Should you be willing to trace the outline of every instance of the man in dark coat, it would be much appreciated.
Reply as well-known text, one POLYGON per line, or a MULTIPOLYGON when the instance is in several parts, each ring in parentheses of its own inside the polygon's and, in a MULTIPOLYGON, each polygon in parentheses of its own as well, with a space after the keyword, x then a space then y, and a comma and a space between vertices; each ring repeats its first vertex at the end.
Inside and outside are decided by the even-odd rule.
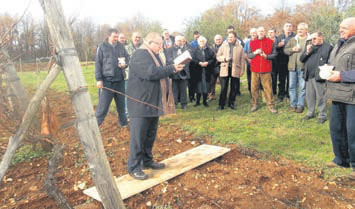
MULTIPOLYGON (((180 100, 182 110, 183 109, 187 109, 187 92, 186 94, 187 86, 187 81, 190 77, 189 68, 189 64, 186 64, 183 70, 180 72, 172 76, 172 85, 174 97, 175 104, 176 108, 180 100)), ((183 45, 183 42, 184 36, 178 34, 175 38, 175 44, 173 47, 169 48, 166 54, 167 65, 168 64, 174 64, 174 59, 176 58, 187 50, 188 50, 186 46, 183 45)))
POLYGON ((277 52, 276 63, 274 71, 274 79, 278 80, 278 102, 282 102, 285 97, 288 97, 289 81, 289 77, 288 79, 289 73, 288 68, 289 56, 284 53, 284 48, 290 39, 294 37, 296 35, 292 32, 293 28, 291 23, 286 23, 283 28, 284 32, 284 33, 278 36, 275 43, 277 52))
POLYGON ((125 68, 127 68, 127 64, 125 64, 129 62, 129 56, 123 45, 118 42, 118 31, 115 29, 110 29, 108 32, 108 37, 106 41, 99 45, 96 55, 95 60, 95 76, 99 90, 99 103, 96 109, 96 114, 98 125, 101 125, 109 109, 109 107, 113 98, 116 104, 116 108, 119 116, 119 124, 123 127, 127 127, 127 117, 125 111, 125 98, 124 96, 104 88, 103 87, 109 88, 122 93, 125 93, 125 85, 124 81, 125 75, 125 68))
MULTIPOLYGON (((216 98, 216 94, 215 92, 216 88, 217 80, 219 77, 220 69, 220 65, 221 63, 219 61, 215 60, 214 66, 214 70, 211 76, 211 86, 208 98, 210 100, 215 100, 216 98)), ((217 34, 216 36, 215 34, 214 41, 215 42, 211 47, 215 54, 217 54, 219 49, 222 45, 223 41, 223 37, 219 34, 217 34)))
POLYGON ((130 117, 130 150, 128 164, 128 172, 133 178, 141 180, 147 179, 148 175, 143 172, 142 168, 162 169, 166 164, 154 162, 153 159, 152 149, 156 136, 158 125, 159 117, 165 113, 170 113, 175 112, 171 88, 168 84, 169 82, 168 77, 184 69, 184 65, 172 65, 164 66, 158 53, 162 50, 162 39, 160 35, 152 32, 147 35, 141 48, 137 49, 131 57, 127 95, 136 100, 128 99, 128 110, 130 117), (166 95, 169 95, 167 102, 166 95))
POLYGON ((332 139, 333 150, 335 157, 330 165, 345 167, 352 167, 352 172, 348 177, 353 180, 355 180, 355 94, 354 96, 355 88, 355 17, 344 19, 342 22, 339 30, 341 39, 339 41, 332 51, 330 57, 330 65, 334 66, 334 71, 328 79, 327 77, 326 97, 332 101, 330 116, 330 123, 329 123, 331 139, 332 139))
POLYGON ((304 51, 300 57, 301 62, 305 63, 305 69, 304 76, 306 83, 306 98, 308 110, 306 115, 303 119, 308 120, 315 117, 315 111, 316 103, 318 103, 318 108, 319 112, 318 119, 318 123, 323 124, 327 119, 327 102, 324 95, 325 91, 325 80, 321 79, 319 75, 319 66, 321 66, 328 63, 329 56, 332 49, 332 46, 325 42, 323 42, 323 37, 321 32, 316 32, 311 35, 311 40, 307 42, 306 47, 304 51))

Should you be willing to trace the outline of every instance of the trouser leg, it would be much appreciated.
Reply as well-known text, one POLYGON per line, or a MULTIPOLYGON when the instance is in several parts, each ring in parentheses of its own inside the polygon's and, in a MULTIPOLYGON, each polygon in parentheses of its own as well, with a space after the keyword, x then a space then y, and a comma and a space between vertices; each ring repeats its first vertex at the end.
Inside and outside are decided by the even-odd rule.
POLYGON ((337 164, 343 166, 348 167, 349 165, 349 150, 347 137, 346 122, 346 112, 345 103, 333 102, 331 106, 330 118, 330 122, 329 125, 331 137, 333 148, 333 150, 335 157, 333 161, 337 164))
POLYGON ((307 106, 308 110, 306 115, 310 116, 314 116, 315 112, 316 102, 317 95, 316 92, 315 83, 315 79, 313 78, 306 80, 306 98, 307 106))
POLYGON ((108 110, 114 96, 114 94, 113 92, 106 89, 100 89, 99 97, 99 101, 98 105, 96 109, 96 116, 98 125, 100 126, 104 120, 107 114, 108 110))
MULTIPOLYGON (((316 82, 315 80, 316 91, 318 103, 318 107, 319 113, 318 118, 322 119, 326 119, 327 117, 327 113, 328 107, 327 100, 325 98, 325 83, 316 82)), ((307 92, 307 87, 306 90, 307 92)))
MULTIPOLYGON (((123 126, 127 125, 127 116, 125 112, 125 98, 123 95, 116 93, 114 93, 114 96, 116 107, 118 114, 118 120, 120 125, 123 126)), ((124 81, 121 81, 114 84, 114 88, 115 90, 124 94, 125 94, 125 92, 124 81)))
POLYGON ((172 87, 174 99, 175 105, 176 107, 178 104, 179 88, 178 84, 179 85, 178 81, 179 83, 179 80, 177 80, 173 79, 172 82, 172 87))
POLYGON ((289 74, 289 79, 290 77, 289 84, 289 88, 290 102, 290 106, 295 107, 297 107, 297 72, 295 71, 290 71, 289 74))
POLYGON ((238 93, 237 87, 238 89, 238 83, 240 83, 240 78, 236 78, 232 77, 230 78, 231 82, 230 87, 230 91, 228 101, 228 105, 234 104, 232 105, 234 105, 236 99, 237 91, 238 93))
POLYGON ((355 168, 355 105, 351 104, 347 104, 346 107, 346 126, 347 136, 349 151, 349 156, 350 164, 354 170, 355 168))
POLYGON ((128 172, 136 172, 140 170, 141 170, 141 164, 143 159, 144 153, 144 143, 147 136, 147 133, 149 126, 148 118, 140 117, 132 117, 130 120, 130 147, 128 163, 128 172))
POLYGON ((278 86, 279 91, 278 94, 278 98, 283 99, 288 93, 288 85, 289 85, 287 81, 288 77, 288 68, 287 64, 280 63, 278 69, 278 77, 279 81, 278 86))
POLYGON ((227 94, 229 81, 229 77, 220 77, 221 92, 220 95, 219 102, 219 106, 225 106, 227 94))
POLYGON ((250 65, 247 65, 247 74, 248 88, 249 93, 251 94, 251 74, 250 65))
POLYGON ((179 83, 179 89, 180 101, 181 105, 186 105, 187 103, 187 96, 186 89, 187 85, 186 84, 186 80, 180 80, 179 83))
POLYGON ((251 85, 252 101, 253 105, 257 105, 258 103, 259 92, 260 82, 260 74, 258 73, 252 72, 251 79, 251 85))
POLYGON ((273 95, 272 90, 272 82, 271 73, 262 73, 260 76, 262 84, 262 85, 264 88, 264 92, 267 102, 268 109, 269 108, 274 107, 273 95))
MULTIPOLYGON (((298 94, 297 103, 297 108, 304 108, 304 104, 306 91, 305 86, 305 81, 303 77, 304 70, 297 70, 297 82, 299 90, 298 94)), ((296 90, 297 92, 297 87, 296 90)))
POLYGON ((146 124, 148 127, 146 134, 143 150, 143 163, 146 164, 153 162, 153 157, 152 150, 155 140, 157 132, 158 127, 159 117, 149 117, 151 118, 147 118, 148 124, 146 124))

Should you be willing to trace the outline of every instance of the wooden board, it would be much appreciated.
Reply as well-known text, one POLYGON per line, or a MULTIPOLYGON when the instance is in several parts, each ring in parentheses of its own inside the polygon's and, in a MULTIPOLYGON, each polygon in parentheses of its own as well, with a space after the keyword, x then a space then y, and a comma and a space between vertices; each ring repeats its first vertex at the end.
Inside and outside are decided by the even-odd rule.
MULTIPOLYGON (((161 170, 153 170, 149 169, 144 171, 150 176, 147 180, 136 180, 127 174, 116 179, 116 183, 119 189, 119 190, 123 200, 130 197, 154 186, 177 176, 181 174, 199 166, 216 158, 221 156, 230 151, 231 149, 212 145, 208 145, 204 144, 174 156, 161 162, 166 164, 166 168, 161 170)), ((101 201, 99 196, 95 187, 91 187, 91 188, 84 190, 84 194, 88 195, 96 200, 101 201)))

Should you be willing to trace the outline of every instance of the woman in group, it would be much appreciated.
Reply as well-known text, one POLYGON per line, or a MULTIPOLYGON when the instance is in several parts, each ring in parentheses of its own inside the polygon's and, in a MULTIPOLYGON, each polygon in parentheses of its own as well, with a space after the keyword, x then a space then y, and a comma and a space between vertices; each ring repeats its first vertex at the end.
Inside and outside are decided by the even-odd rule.
POLYGON ((195 106, 199 106, 200 104, 201 94, 203 98, 203 105, 208 108, 207 97, 210 86, 211 74, 213 73, 214 67, 215 54, 211 48, 210 48, 206 45, 207 41, 206 37, 200 36, 197 41, 198 41, 199 47, 194 50, 192 57, 192 61, 195 67, 196 68, 190 69, 194 71, 195 72, 191 72, 191 79, 195 82, 197 83, 196 88, 197 97, 195 106))

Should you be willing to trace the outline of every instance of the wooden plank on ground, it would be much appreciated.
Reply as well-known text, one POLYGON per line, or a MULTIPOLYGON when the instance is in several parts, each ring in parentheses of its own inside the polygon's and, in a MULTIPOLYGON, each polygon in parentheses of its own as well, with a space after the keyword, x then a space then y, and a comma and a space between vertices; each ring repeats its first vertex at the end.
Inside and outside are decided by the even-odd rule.
MULTIPOLYGON (((145 180, 136 180, 127 174, 116 179, 116 182, 123 200, 130 197, 154 186, 177 176, 181 174, 199 166, 216 158, 221 156, 230 151, 231 149, 212 145, 208 145, 204 144, 174 156, 163 161, 160 161, 166 164, 166 168, 161 170, 144 170, 149 175, 149 179, 145 180)), ((95 187, 91 187, 91 188, 84 190, 84 195, 85 194, 99 201, 101 201, 99 196, 95 187)))

